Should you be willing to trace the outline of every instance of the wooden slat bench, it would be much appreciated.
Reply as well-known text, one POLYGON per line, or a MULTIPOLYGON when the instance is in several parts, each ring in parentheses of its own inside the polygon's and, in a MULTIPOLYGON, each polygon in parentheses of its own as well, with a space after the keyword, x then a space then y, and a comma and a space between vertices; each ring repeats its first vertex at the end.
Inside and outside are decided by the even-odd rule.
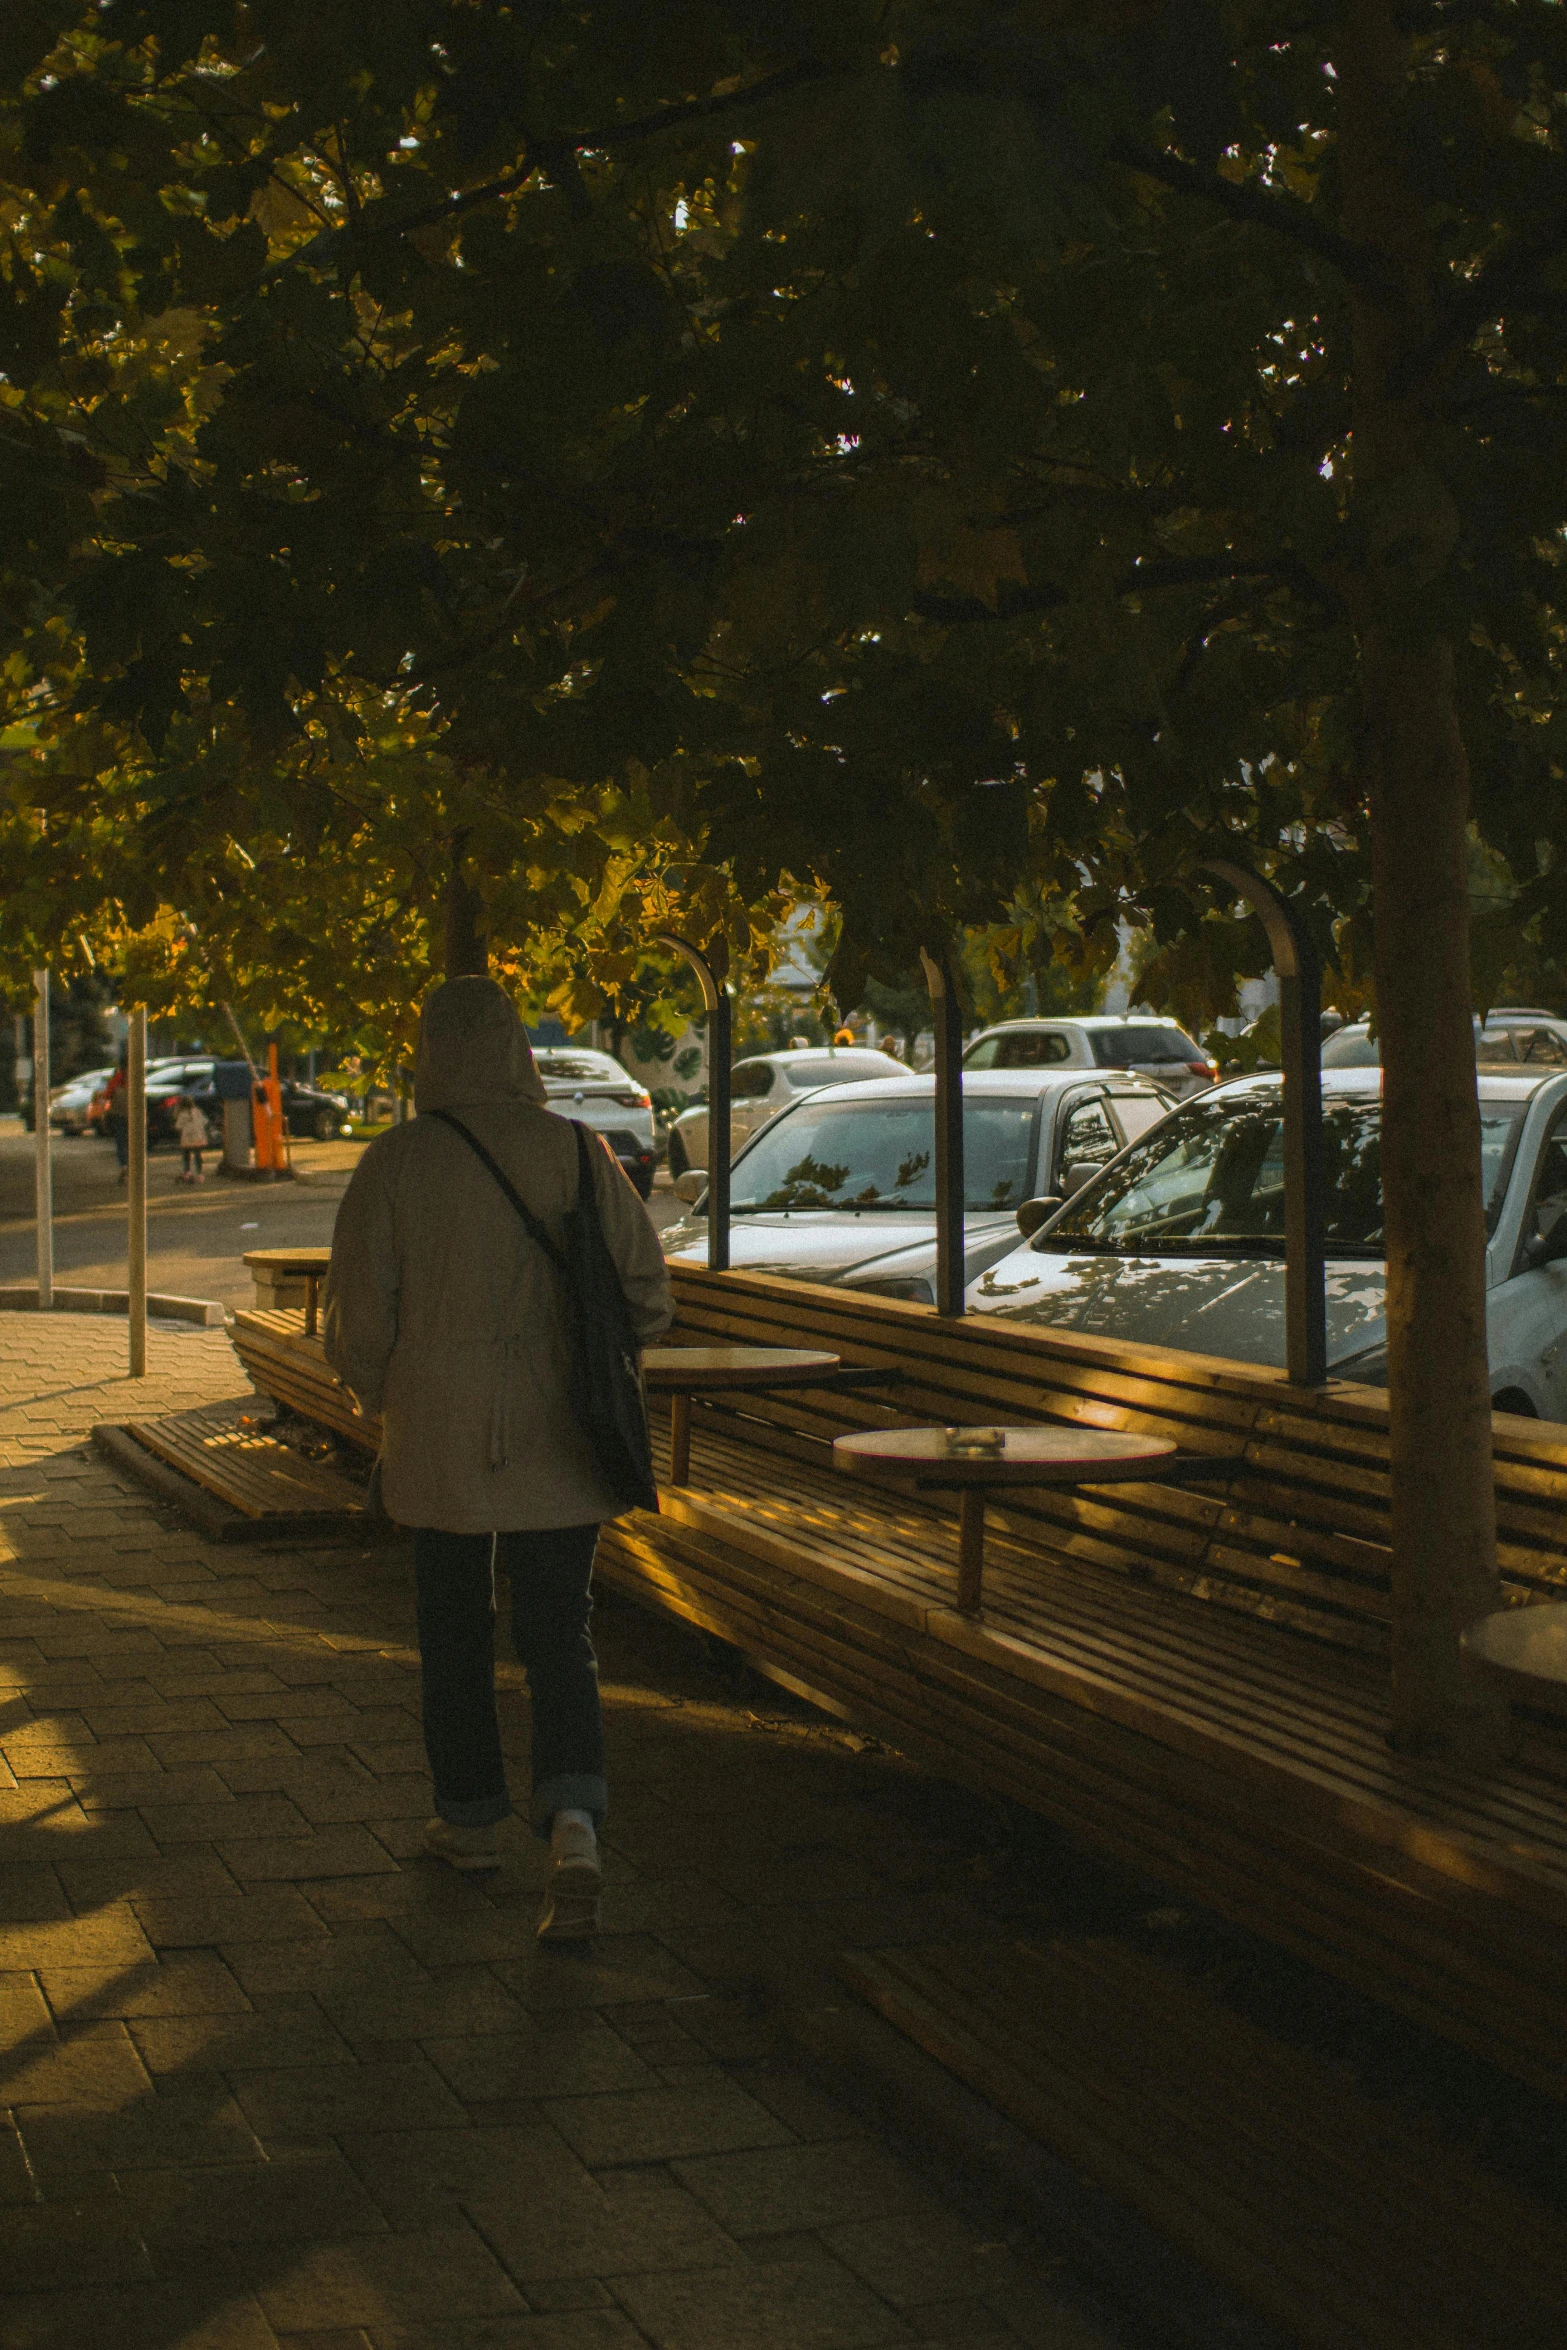
POLYGON ((1359 2092, 1319 2054, 1281 2042, 1207 1987, 1111 1939, 940 1946, 845 1954, 841 1970, 859 1994, 1017 2123, 1057 2148, 1273 2318, 1303 2350, 1559 2350, 1567 2307, 1567 2225, 1559 2213, 1359 2092))
POLYGON ((93 1431, 96 1444, 118 1465, 177 1506, 214 1539, 335 1540, 360 1536, 367 1523, 365 1491, 325 1462, 311 1459, 265 1432, 218 1413, 197 1410, 146 1421, 101 1424, 93 1431))
MULTIPOLYGON (((822 1287, 678 1269, 675 1341, 819 1346, 897 1385, 732 1398, 695 1408, 691 1484, 606 1529, 599 1555, 603 1578, 730 1640, 777 1677, 965 1783, 1014 1798, 1556 2094, 1567 2094, 1567 1736, 1529 1720, 1507 1765, 1484 1776, 1394 1757, 1386 1746, 1386 1400, 1365 1388, 1294 1394, 1279 1374, 985 1320, 944 1324, 926 1310, 822 1287), (999 1419, 1148 1429, 1213 1457, 1211 1479, 1017 1494, 993 1512, 983 1614, 956 1612, 949 1497, 879 1491, 830 1468, 831 1438, 854 1426, 999 1419)), ((1553 1595, 1567 1578, 1567 1445, 1529 1422, 1497 1418, 1497 1470, 1511 1595, 1553 1595)), ((257 1386, 362 1445, 375 1443, 294 1314, 239 1314, 234 1341, 257 1386)))

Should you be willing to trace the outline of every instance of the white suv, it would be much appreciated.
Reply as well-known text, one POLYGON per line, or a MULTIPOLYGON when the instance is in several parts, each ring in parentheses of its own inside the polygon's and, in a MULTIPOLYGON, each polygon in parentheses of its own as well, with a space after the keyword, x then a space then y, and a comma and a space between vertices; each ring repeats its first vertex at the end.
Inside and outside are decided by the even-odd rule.
POLYGON ((962 1058, 965 1069, 1016 1069, 1055 1066, 1120 1070, 1150 1078, 1179 1100, 1217 1083, 1219 1068, 1173 1020, 1156 1016, 1102 1014, 1055 1018, 1035 1017, 1005 1021, 984 1030, 969 1043, 962 1058))
MULTIPOLYGON (((907 1065, 875 1049, 852 1047, 793 1048, 736 1062, 731 1070, 731 1155, 770 1118, 805 1094, 821 1088, 881 1077, 908 1077, 907 1065)), ((704 1105, 683 1112, 669 1132, 669 1167, 674 1178, 694 1168, 706 1169, 709 1163, 708 1112, 704 1105)))
POLYGON ((534 1049, 534 1060, 552 1111, 601 1133, 643 1199, 650 1196, 656 1164, 651 1096, 615 1058, 605 1052, 571 1046, 534 1049))

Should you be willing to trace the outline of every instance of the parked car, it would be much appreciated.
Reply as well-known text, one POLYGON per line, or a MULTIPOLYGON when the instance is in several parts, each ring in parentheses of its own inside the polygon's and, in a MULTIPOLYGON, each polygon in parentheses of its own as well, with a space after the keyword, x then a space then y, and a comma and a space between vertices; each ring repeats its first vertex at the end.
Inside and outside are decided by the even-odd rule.
MULTIPOLYGON (((1567 1068, 1567 1019, 1553 1014, 1503 1007, 1474 1022, 1477 1062, 1482 1067, 1567 1068)), ((1322 1046, 1323 1068, 1380 1067, 1381 1046, 1366 1020, 1341 1026, 1322 1046)))
POLYGON ((1157 1016, 1101 1015, 1016 1019, 994 1024, 971 1040, 963 1053, 964 1070, 1062 1068, 1119 1070, 1145 1077, 1181 1099, 1216 1083, 1219 1068, 1175 1021, 1157 1016))
POLYGON ((657 1159, 651 1096, 617 1059, 601 1051, 572 1047, 536 1049, 534 1057, 552 1109, 602 1134, 642 1198, 650 1196, 657 1159))
MULTIPOLYGON (((222 1107, 216 1088, 214 1056, 167 1056, 147 1065, 148 1147, 175 1142, 175 1121, 181 1096, 187 1093, 206 1116, 210 1147, 222 1146, 222 1107)), ((286 1078, 280 1081, 285 1124, 291 1136, 329 1141, 341 1133, 349 1113, 345 1098, 286 1078)), ((103 1131, 103 1110, 107 1086, 94 1096, 91 1120, 96 1131, 103 1131)))
MULTIPOLYGON (((1282 1090, 1275 1075, 1236 1080, 1183 1105, 1167 1123, 1135 1143, 973 1282, 969 1308, 1041 1325, 1271 1365, 1285 1363, 1282 1090)), ((1567 1073, 1515 1067, 1483 1067, 1478 1076, 1487 1221, 1488 1346, 1495 1407, 1567 1421, 1567 1073)), ((1381 1087, 1358 1069, 1324 1072, 1324 1125, 1329 1183, 1327 1293, 1328 1355, 1337 1376, 1386 1384, 1385 1274, 1380 1167, 1381 1087)))
MULTIPOLYGON (((934 1078, 904 1071, 897 1077, 813 1091, 777 1114, 734 1160, 731 1178, 731 1261, 737 1268, 853 1287, 886 1296, 935 1302, 934 1078)), ((1016 1243, 1016 1209, 1042 1191, 1079 1185, 1172 1111, 1172 1097, 1142 1079, 1057 1069, 984 1073, 964 1082, 965 1278, 971 1280, 1016 1243)), ((666 1255, 678 1261, 706 1262, 706 1221, 703 1177, 693 1169, 676 1183, 688 1211, 661 1235, 666 1255)))
MULTIPOLYGON (((731 1070, 731 1155, 767 1121, 809 1091, 873 1079, 908 1076, 907 1065, 870 1047, 818 1047, 789 1049, 741 1060, 731 1070)), ((704 1169, 709 1165, 708 1112, 704 1104, 683 1112, 670 1129, 668 1140, 669 1168, 675 1178, 694 1168, 704 1169)))
POLYGON ((89 1131, 88 1117, 94 1095, 113 1074, 112 1068, 100 1068, 79 1073, 50 1091, 49 1121, 51 1128, 65 1135, 85 1136, 89 1131))

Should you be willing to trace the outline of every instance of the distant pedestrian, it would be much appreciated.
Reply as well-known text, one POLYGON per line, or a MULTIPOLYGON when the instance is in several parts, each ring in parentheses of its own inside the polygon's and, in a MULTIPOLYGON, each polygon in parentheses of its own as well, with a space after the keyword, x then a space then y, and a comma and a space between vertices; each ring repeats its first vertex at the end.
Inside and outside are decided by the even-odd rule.
MULTIPOLYGON (((580 1188, 578 1134, 549 1108, 521 1020, 499 984, 473 975, 440 985, 423 1005, 414 1078, 415 1118, 380 1135, 365 1152, 338 1211, 323 1315, 326 1358, 366 1411, 382 1415, 381 1496, 390 1518, 413 1530, 424 1733, 438 1815, 425 1828, 426 1849, 462 1869, 494 1868, 500 1860, 498 1826, 511 1812, 496 1718, 493 1663, 496 1568, 507 1575, 515 1650, 527 1674, 532 1714, 532 1826, 552 1847, 541 1938, 566 1940, 595 1930, 600 1879, 597 1832, 608 1806, 597 1669, 590 1633, 590 1577, 600 1523, 621 1513, 573 1404, 574 1335, 565 1279, 451 1116, 491 1155, 558 1251, 580 1188)), ((669 1282, 655 1231, 636 1193, 602 1143, 590 1137, 583 1165, 639 1344, 657 1336, 671 1321, 669 1282)))
POLYGON ((114 1144, 117 1156, 118 1182, 125 1183, 128 1179, 128 1130, 129 1124, 128 1047, 122 1045, 117 1065, 107 1088, 103 1122, 114 1144))
POLYGON ((180 1181, 198 1184, 204 1182, 203 1153, 208 1141, 206 1116, 188 1093, 180 1097, 175 1120, 176 1136, 182 1151, 183 1163, 180 1181))

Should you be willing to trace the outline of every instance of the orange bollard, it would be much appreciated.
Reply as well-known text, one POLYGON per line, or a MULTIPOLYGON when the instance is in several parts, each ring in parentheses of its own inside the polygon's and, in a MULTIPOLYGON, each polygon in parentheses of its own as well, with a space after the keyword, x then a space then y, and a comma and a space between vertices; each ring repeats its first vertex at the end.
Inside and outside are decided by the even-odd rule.
POLYGON ((278 1067, 278 1049, 275 1043, 268 1046, 268 1075, 264 1082, 270 1116, 273 1151, 272 1165, 277 1173, 286 1173, 289 1169, 287 1137, 278 1067))

